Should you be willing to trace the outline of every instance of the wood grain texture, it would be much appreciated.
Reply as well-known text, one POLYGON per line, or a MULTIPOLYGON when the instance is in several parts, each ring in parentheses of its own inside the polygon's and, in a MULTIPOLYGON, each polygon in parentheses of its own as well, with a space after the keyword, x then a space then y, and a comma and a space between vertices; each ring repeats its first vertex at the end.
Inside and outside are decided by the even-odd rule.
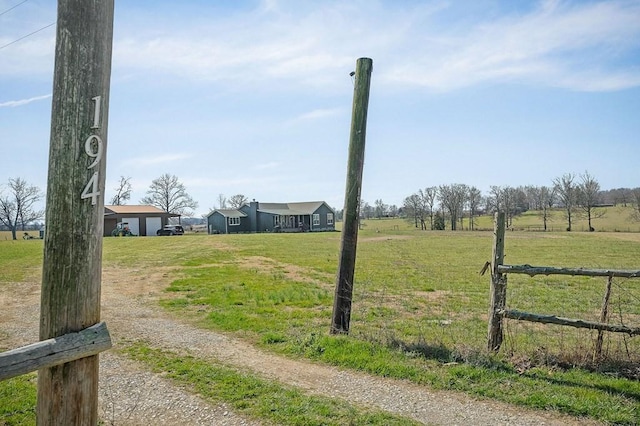
POLYGON ((28 373, 39 369, 51 367, 86 357, 95 355, 112 347, 110 335, 105 323, 101 322, 77 333, 71 333, 58 337, 35 343, 8 351, 0 353, 0 380, 6 379, 28 373))
MULTIPOLYGON (((101 268, 108 113, 114 5, 113 0, 58 0, 58 7, 47 196, 46 209, 46 225, 41 300, 40 339, 45 340, 82 330, 100 321, 101 268), (94 134, 103 141, 102 160, 92 168, 95 158, 88 155, 85 146, 87 139, 94 134), (96 189, 101 192, 94 205, 91 199, 81 198, 82 193, 96 172, 98 176, 96 189), (99 126, 95 126, 95 100, 97 96, 101 97, 99 126)), ((38 378, 37 420, 39 425, 97 424, 98 355, 94 355, 57 366, 40 370, 38 378)))

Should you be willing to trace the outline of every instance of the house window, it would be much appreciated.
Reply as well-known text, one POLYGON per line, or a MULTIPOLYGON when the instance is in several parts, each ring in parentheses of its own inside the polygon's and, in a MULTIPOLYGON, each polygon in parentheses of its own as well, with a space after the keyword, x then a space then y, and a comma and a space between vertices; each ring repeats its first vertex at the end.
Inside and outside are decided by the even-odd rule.
POLYGON ((320 214, 313 214, 313 225, 315 226, 319 226, 320 224, 320 214))
POLYGON ((273 216, 274 226, 274 227, 279 225, 280 223, 280 216, 277 215, 273 216))
POLYGON ((334 221, 334 218, 333 213, 327 213, 327 225, 333 225, 334 221))
POLYGON ((235 226, 240 225, 240 218, 238 217, 229 217, 228 220, 228 224, 231 226, 235 226))

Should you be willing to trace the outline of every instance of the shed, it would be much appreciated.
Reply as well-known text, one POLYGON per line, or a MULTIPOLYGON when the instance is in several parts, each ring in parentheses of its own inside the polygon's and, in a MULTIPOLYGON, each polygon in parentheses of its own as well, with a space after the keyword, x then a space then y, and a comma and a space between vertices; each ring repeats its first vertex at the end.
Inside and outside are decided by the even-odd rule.
POLYGON ((129 228, 133 234, 141 236, 157 236, 156 232, 169 222, 170 217, 180 217, 180 215, 166 212, 154 206, 148 205, 106 205, 104 215, 104 227, 103 236, 111 236, 113 231, 120 222, 127 223, 129 228))

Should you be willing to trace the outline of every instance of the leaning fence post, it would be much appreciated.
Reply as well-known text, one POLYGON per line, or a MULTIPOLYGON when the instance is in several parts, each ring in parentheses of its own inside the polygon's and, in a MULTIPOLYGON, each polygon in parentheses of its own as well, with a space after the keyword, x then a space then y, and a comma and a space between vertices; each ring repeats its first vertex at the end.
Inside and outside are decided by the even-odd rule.
POLYGON ((503 340, 502 317, 501 311, 506 307, 506 297, 507 275, 498 272, 498 266, 503 264, 504 258, 505 217, 504 212, 496 212, 494 219, 494 243, 491 264, 491 275, 489 320, 488 331, 488 350, 495 352, 499 350, 503 340))
MULTIPOLYGON (((608 309, 612 286, 613 279, 613 275, 609 275, 604 295, 600 318, 600 323, 606 324, 608 319, 608 309)), ((602 357, 603 335, 603 330, 598 330, 598 334, 596 342, 594 357, 594 361, 599 359, 602 357)))

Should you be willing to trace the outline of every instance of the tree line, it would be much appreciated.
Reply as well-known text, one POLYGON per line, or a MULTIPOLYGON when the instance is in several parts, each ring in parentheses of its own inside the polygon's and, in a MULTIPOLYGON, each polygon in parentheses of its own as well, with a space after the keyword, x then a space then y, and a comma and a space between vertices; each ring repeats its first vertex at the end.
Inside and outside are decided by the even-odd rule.
MULTIPOLYGON (((7 184, 0 188, 0 227, 7 229, 12 232, 12 238, 16 241, 18 230, 25 231, 30 224, 45 219, 45 210, 37 208, 38 203, 44 199, 44 193, 38 187, 31 185, 21 178, 10 178, 7 184)), ((193 209, 198 208, 198 203, 188 194, 184 185, 175 175, 165 173, 152 182, 144 197, 140 200, 141 204, 153 205, 166 212, 189 216, 193 215, 193 209)), ((106 203, 113 205, 124 205, 130 200, 132 188, 130 177, 121 176, 115 191, 115 195, 106 203)))
MULTIPOLYGON (((567 173, 553 179, 550 186, 491 186, 488 194, 483 194, 477 187, 464 184, 453 184, 427 187, 405 197, 402 206, 390 205, 377 198, 372 205, 361 199, 360 206, 360 217, 365 219, 402 216, 414 223, 415 227, 424 230, 444 230, 447 226, 454 231, 463 226, 466 219, 468 229, 474 230, 478 216, 499 211, 505 212, 508 227, 512 225, 514 217, 528 210, 538 211, 543 223, 543 229, 547 230, 551 209, 562 208, 567 224, 566 230, 570 232, 577 216, 586 217, 589 229, 593 231, 592 220, 601 217, 604 213, 601 207, 613 205, 633 206, 632 220, 640 221, 640 188, 620 188, 603 191, 597 179, 586 170, 583 174, 567 173)), ((7 184, 0 187, 0 227, 11 230, 13 239, 17 239, 17 230, 26 230, 28 225, 44 219, 45 211, 37 208, 39 202, 44 199, 44 194, 38 187, 31 185, 21 178, 10 178, 7 184)), ((140 203, 155 206, 164 211, 190 217, 199 205, 188 193, 184 184, 174 175, 165 173, 153 181, 140 203)), ((107 204, 124 205, 130 200, 132 188, 130 177, 121 176, 113 196, 107 204)), ((217 208, 239 208, 250 200, 241 193, 228 197, 218 194, 217 208)), ((341 220, 341 210, 336 209, 336 219, 341 220)))
POLYGON ((594 231, 592 221, 604 215, 602 207, 616 205, 632 206, 634 210, 630 219, 640 221, 640 188, 631 189, 621 188, 603 191, 597 179, 587 171, 581 174, 567 173, 553 179, 550 186, 491 186, 488 194, 483 194, 477 187, 464 184, 454 184, 426 187, 404 198, 403 205, 399 208, 383 208, 387 205, 380 200, 376 200, 376 207, 372 209, 366 201, 361 203, 361 218, 368 218, 394 216, 401 216, 412 222, 419 229, 443 230, 448 227, 452 230, 457 230, 467 222, 467 229, 475 230, 478 216, 504 211, 508 226, 512 226, 514 217, 526 211, 533 210, 538 211, 542 221, 543 230, 547 230, 551 209, 562 209, 567 223, 566 231, 571 231, 576 217, 585 217, 588 223, 589 230, 594 231))

